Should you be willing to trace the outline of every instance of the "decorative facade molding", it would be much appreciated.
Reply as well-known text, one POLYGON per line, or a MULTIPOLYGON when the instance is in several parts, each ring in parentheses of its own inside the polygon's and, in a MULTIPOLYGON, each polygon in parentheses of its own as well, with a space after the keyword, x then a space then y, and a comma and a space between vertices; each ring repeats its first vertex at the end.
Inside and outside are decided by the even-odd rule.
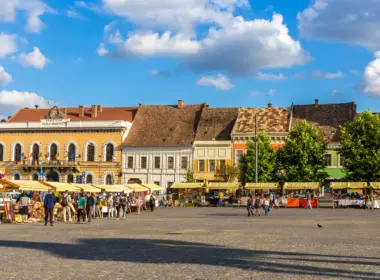
POLYGON ((114 173, 109 171, 104 171, 106 172, 103 172, 101 179, 102 177, 102 184, 106 184, 106 179, 109 174, 112 178, 112 182, 115 182, 115 175, 114 173))
POLYGON ((12 143, 11 150, 12 151, 11 154, 11 161, 14 161, 15 159, 15 146, 18 144, 22 145, 21 146, 21 153, 24 153, 24 144, 20 141, 16 141, 12 143))
POLYGON ((9 178, 10 176, 13 181, 14 179, 14 177, 17 173, 19 176, 21 181, 22 179, 22 175, 20 171, 18 170, 14 170, 10 173, 9 178))
POLYGON ((112 162, 115 162, 116 160, 116 148, 117 146, 115 142, 111 140, 107 140, 109 141, 104 142, 102 146, 102 160, 105 161, 106 161, 106 157, 107 149, 106 149, 108 144, 112 144, 113 146, 113 150, 114 148, 113 153, 112 162))
POLYGON ((3 160, 1 161, 6 161, 6 144, 2 141, 0 141, 0 145, 4 146, 3 147, 3 160))
POLYGON ((37 175, 37 178, 40 179, 40 173, 38 171, 34 170, 29 173, 28 178, 29 180, 33 180, 33 175, 37 175))
POLYGON ((58 141, 53 140, 49 142, 48 141, 47 147, 47 151, 46 149, 49 158, 50 160, 50 152, 51 146, 52 144, 56 144, 57 146, 57 152, 60 157, 60 145, 58 141))
POLYGON ((87 148, 89 144, 93 144, 94 146, 94 160, 95 162, 99 160, 98 157, 98 153, 97 155, 98 150, 97 146, 96 141, 92 140, 88 140, 84 145, 83 153, 83 157, 82 161, 88 161, 87 159, 88 153, 87 148))
POLYGON ((92 184, 96 184, 97 183, 97 179, 94 172, 90 171, 85 171, 85 183, 87 183, 87 179, 88 175, 91 175, 92 177, 92 184))
POLYGON ((75 147, 75 157, 77 158, 79 154, 79 148, 78 143, 73 140, 69 140, 71 141, 66 142, 64 146, 65 156, 65 160, 69 160, 69 147, 72 143, 75 147))

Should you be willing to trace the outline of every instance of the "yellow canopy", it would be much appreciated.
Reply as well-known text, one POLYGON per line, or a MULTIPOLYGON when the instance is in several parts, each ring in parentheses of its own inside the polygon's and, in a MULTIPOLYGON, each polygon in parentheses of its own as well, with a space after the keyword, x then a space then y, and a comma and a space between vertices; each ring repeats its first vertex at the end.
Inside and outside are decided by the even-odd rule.
POLYGON ((51 189, 51 188, 47 186, 42 184, 38 181, 24 180, 3 180, 5 179, 1 180, 1 184, 7 188, 20 190, 29 191, 47 191, 51 189))
POLYGON ((61 192, 65 192, 66 190, 69 192, 81 192, 81 189, 73 185, 67 183, 51 182, 40 182, 43 184, 49 187, 50 187, 56 191, 61 192))
POLYGON ((370 185, 372 188, 376 189, 380 189, 380 182, 371 182, 370 185))
POLYGON ((284 185, 284 189, 291 190, 298 190, 313 189, 317 189, 320 187, 320 183, 316 182, 286 182, 284 185))
POLYGON ((94 187, 98 188, 106 192, 113 192, 117 193, 125 191, 118 185, 94 185, 94 187))
POLYGON ((271 182, 267 183, 246 183, 245 188, 248 189, 268 189, 275 190, 280 188, 280 187, 279 183, 274 182, 271 182))
POLYGON ((160 186, 156 184, 141 184, 145 187, 148 188, 151 192, 155 191, 159 191, 163 190, 163 187, 160 186))
POLYGON ((240 187, 240 183, 226 182, 212 182, 214 183, 209 183, 205 188, 213 190, 217 189, 215 190, 222 189, 220 190, 227 189, 238 189, 240 187))
POLYGON ((135 192, 148 192, 149 190, 148 188, 142 185, 138 184, 125 184, 125 186, 129 188, 135 192))
POLYGON ((169 188, 174 189, 191 189, 202 188, 203 184, 204 183, 175 183, 169 188))
POLYGON ((82 192, 84 192, 99 193, 103 191, 99 188, 93 186, 89 184, 71 184, 74 186, 81 189, 82 192))
POLYGON ((330 186, 331 189, 354 189, 367 188, 368 186, 369 185, 365 182, 332 182, 330 186))

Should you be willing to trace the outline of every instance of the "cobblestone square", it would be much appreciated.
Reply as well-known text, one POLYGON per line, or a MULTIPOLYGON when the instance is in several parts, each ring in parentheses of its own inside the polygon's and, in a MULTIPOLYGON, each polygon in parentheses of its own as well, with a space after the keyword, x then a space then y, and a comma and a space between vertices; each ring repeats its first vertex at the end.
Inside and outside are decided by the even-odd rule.
POLYGON ((297 209, 273 209, 268 216, 248 218, 244 208, 177 208, 173 209, 158 209, 154 212, 145 212, 140 215, 132 213, 124 220, 95 219, 90 225, 57 223, 52 227, 41 224, 25 225, 0 225, 1 264, 0 279, 380 279, 380 211, 370 211, 350 209, 315 209, 311 210, 297 209))

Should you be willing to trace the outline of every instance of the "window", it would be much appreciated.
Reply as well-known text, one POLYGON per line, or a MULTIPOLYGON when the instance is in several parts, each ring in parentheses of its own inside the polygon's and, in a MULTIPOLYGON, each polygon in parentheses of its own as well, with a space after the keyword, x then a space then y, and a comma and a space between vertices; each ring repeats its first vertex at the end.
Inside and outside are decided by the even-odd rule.
POLYGON ((200 172, 204 172, 205 170, 205 161, 203 160, 199 160, 199 168, 198 169, 200 172))
POLYGON ((182 157, 181 162, 181 168, 183 169, 187 169, 188 167, 188 158, 186 157, 182 157))
POLYGON ((68 174, 67 177, 67 183, 73 183, 74 182, 74 178, 73 174, 68 174))
POLYGON ((174 169, 174 157, 170 156, 168 158, 168 169, 174 169))
POLYGON ((14 150, 15 148, 14 153, 14 160, 17 161, 21 160, 21 153, 22 153, 21 151, 22 149, 20 144, 16 144, 14 150))
POLYGON ((332 166, 332 155, 330 154, 325 154, 325 161, 327 166, 332 166))
POLYGON ((220 164, 219 169, 222 171, 224 171, 226 167, 226 161, 224 160, 220 160, 220 164))
POLYGON ((50 160, 57 160, 58 158, 58 148, 56 144, 54 143, 50 145, 50 160))
POLYGON ((108 145, 107 143, 106 150, 106 161, 108 162, 112 162, 113 160, 114 152, 114 148, 113 144, 109 143, 108 145))
POLYGON ((112 185, 113 184, 112 175, 108 174, 106 177, 106 185, 112 185))
POLYGON ((20 180, 20 175, 19 174, 15 174, 14 176, 14 180, 20 180))
POLYGON ((239 162, 240 157, 243 155, 243 150, 236 150, 236 162, 239 162))
POLYGON ((209 160, 209 172, 215 172, 215 160, 209 160))
POLYGON ((4 148, 2 144, 0 144, 0 161, 4 161, 4 154, 3 156, 4 152, 4 148))
POLYGON ((154 168, 156 169, 160 169, 160 157, 154 157, 154 168))
POLYGON ((34 181, 38 181, 39 177, 39 175, 37 174, 33 174, 32 177, 33 182, 34 181))
POLYGON ((87 161, 94 162, 95 160, 95 145, 91 143, 89 145, 88 143, 87 150, 87 161))
POLYGON ((93 182, 93 178, 91 174, 88 174, 86 178, 86 184, 92 184, 93 182))
POLYGON ((69 146, 68 151, 68 157, 69 161, 75 161, 76 155, 76 149, 75 145, 71 143, 69 146))
POLYGON ((127 165, 128 168, 133 168, 133 156, 128 156, 128 160, 127 165))
POLYGON ((32 150, 32 158, 33 162, 38 161, 39 159, 39 155, 40 151, 39 146, 38 144, 34 144, 32 150))
POLYGON ((140 166, 142 169, 146 169, 147 167, 147 157, 146 156, 142 156, 141 159, 141 166, 140 166))
POLYGON ((339 167, 343 167, 344 165, 344 157, 341 155, 339 155, 339 165, 338 163, 339 167))

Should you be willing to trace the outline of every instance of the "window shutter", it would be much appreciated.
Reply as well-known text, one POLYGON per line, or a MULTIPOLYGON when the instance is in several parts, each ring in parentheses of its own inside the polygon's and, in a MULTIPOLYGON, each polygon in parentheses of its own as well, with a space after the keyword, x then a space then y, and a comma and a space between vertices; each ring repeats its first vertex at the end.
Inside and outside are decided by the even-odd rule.
POLYGON ((194 172, 198 172, 198 160, 194 160, 194 172))

